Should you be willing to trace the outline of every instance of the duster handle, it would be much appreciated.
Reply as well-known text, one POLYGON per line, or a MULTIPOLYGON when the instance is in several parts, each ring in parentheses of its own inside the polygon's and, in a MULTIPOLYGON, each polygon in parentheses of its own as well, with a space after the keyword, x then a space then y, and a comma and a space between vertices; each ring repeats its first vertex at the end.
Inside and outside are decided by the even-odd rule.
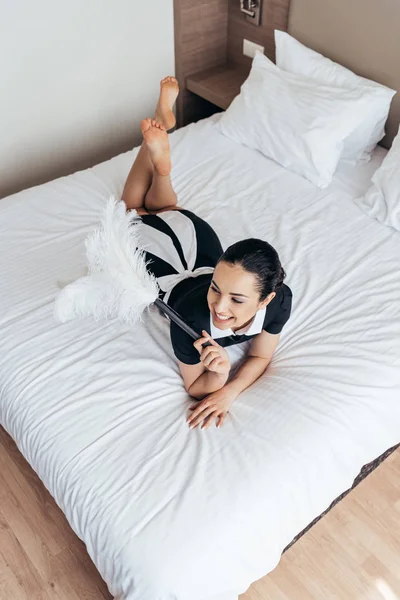
MULTIPOLYGON (((162 299, 157 298, 154 303, 156 306, 176 324, 195 340, 199 339, 202 336, 187 324, 178 313, 167 304, 161 300, 162 299)), ((211 345, 209 341, 201 345, 204 348, 211 345)))

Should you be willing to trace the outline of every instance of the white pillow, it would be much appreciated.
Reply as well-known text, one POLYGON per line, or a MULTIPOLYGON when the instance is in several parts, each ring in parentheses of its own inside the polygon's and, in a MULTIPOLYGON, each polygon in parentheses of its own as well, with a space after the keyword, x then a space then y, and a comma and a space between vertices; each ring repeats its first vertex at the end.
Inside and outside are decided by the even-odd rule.
POLYGON ((351 161, 370 160, 371 153, 377 144, 384 136, 385 132, 384 128, 390 107, 391 101, 396 91, 375 82, 359 76, 346 68, 305 46, 287 33, 275 29, 276 55, 276 65, 286 71, 307 77, 324 84, 342 88, 353 89, 363 86, 368 100, 368 108, 364 119, 353 133, 346 139, 343 151, 342 158, 351 161))
POLYGON ((219 121, 219 126, 223 134, 238 142, 257 150, 289 169, 305 177, 322 189, 329 184, 336 169, 343 147, 343 141, 359 124, 364 117, 366 101, 363 88, 350 90, 322 85, 307 78, 289 73, 280 69, 264 55, 256 53, 249 76, 242 86, 241 91, 219 121))
POLYGON ((393 142, 392 146, 381 165, 372 178, 372 185, 367 192, 365 196, 357 199, 355 201, 363 211, 383 224, 400 231, 400 127, 399 132, 393 142))

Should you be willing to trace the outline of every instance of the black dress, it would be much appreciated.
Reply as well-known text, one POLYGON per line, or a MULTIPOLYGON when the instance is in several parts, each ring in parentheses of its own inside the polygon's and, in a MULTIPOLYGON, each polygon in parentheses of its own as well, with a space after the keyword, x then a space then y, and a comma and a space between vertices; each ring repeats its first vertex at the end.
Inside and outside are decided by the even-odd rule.
MULTIPOLYGON (((292 296, 290 288, 284 284, 266 309, 258 311, 252 323, 243 331, 220 330, 213 324, 207 302, 207 294, 213 271, 223 252, 218 236, 209 224, 188 210, 171 210, 152 215, 143 215, 140 231, 140 244, 144 249, 148 263, 147 267, 155 276, 161 291, 159 296, 171 306, 200 334, 204 329, 223 347, 243 343, 253 338, 264 330, 272 334, 279 334, 290 315, 292 296)), ((200 355, 193 346, 193 339, 172 321, 170 327, 172 345, 176 358, 186 364, 198 364, 200 355)))

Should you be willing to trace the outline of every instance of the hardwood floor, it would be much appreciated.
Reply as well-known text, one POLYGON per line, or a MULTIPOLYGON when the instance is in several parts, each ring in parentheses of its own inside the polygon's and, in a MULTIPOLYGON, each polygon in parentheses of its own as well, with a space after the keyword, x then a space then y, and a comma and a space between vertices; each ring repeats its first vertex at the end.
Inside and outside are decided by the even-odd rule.
POLYGON ((269 575, 253 585, 239 600, 400 600, 400 449, 398 449, 354 489, 285 553, 278 567, 269 575))
POLYGON ((69 526, 65 517, 43 485, 19 452, 9 436, 0 428, 0 600, 111 600, 112 596, 108 593, 107 588, 90 559, 83 544, 75 535, 69 526))
MULTIPOLYGON (((239 600, 400 600, 400 449, 398 449, 369 476, 286 552, 277 568, 270 574, 254 584, 239 600)), ((0 427, 0 600, 97 600, 112 599, 106 587, 87 554, 85 548, 69 527, 65 518, 39 480, 22 457, 7 434, 0 427)))

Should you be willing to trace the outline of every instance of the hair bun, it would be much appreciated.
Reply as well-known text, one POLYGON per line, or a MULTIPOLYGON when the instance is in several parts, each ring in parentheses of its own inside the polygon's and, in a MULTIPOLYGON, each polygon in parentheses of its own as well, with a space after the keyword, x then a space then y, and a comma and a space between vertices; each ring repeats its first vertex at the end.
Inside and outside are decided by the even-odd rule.
POLYGON ((249 238, 235 243, 224 252, 220 259, 231 264, 238 264, 247 271, 255 275, 257 282, 257 287, 261 300, 265 299, 270 293, 281 287, 286 276, 286 274, 282 266, 277 252, 268 242, 255 238, 249 238))
POLYGON ((276 285, 276 288, 281 288, 286 277, 286 273, 282 266, 280 266, 280 268, 278 278, 276 285))

